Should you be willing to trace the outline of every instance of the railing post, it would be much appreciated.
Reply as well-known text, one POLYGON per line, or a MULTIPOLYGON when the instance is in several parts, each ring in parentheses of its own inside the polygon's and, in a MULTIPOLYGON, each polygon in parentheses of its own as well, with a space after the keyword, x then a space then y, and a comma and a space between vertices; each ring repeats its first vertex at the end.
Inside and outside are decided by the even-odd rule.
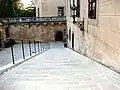
POLYGON ((44 41, 43 43, 43 52, 44 50, 44 41))
POLYGON ((32 56, 31 47, 31 43, 29 39, 29 46, 30 56, 32 56))
POLYGON ((37 42, 38 44, 38 52, 40 52, 39 41, 37 42))
POLYGON ((34 47, 35 53, 36 55, 36 44, 35 43, 36 43, 34 39, 34 47))
POLYGON ((13 47, 11 44, 11 51, 13 64, 15 64, 14 52, 13 47))
POLYGON ((25 57, 24 46, 23 39, 22 42, 22 47, 23 59, 25 59, 25 57))

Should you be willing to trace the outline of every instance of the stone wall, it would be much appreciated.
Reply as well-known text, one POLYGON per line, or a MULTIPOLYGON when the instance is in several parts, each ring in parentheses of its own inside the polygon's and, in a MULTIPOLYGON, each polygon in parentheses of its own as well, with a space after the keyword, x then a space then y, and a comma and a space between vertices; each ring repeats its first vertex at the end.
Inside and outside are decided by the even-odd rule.
MULTIPOLYGON (((71 17, 67 17, 68 21, 67 22, 68 32, 71 27, 72 33, 76 34, 75 35, 75 50, 82 54, 83 54, 95 60, 96 60, 101 63, 106 65, 115 70, 120 72, 120 30, 119 32, 120 26, 120 0, 97 0, 97 19, 93 20, 94 19, 89 19, 87 15, 88 15, 88 9, 87 11, 88 5, 88 0, 81 0, 81 3, 83 7, 81 7, 81 18, 84 18, 85 22, 85 34, 83 37, 82 33, 77 25, 73 24, 70 18, 71 17)), ((68 40, 69 47, 71 48, 72 43, 71 40, 68 40)), ((68 9, 68 14, 69 12, 69 7, 68 9)))
POLYGON ((4 47, 4 41, 6 37, 5 33, 5 29, 3 25, 2 24, 1 22, 0 24, 0 46, 1 44, 0 48, 4 47))
POLYGON ((16 25, 10 25, 10 35, 13 39, 18 40, 27 40, 27 41, 29 40, 44 41, 42 42, 47 41, 45 42, 50 41, 55 41, 55 36, 56 32, 61 31, 63 32, 65 28, 66 31, 66 23, 56 23, 50 24, 52 23, 46 23, 45 25, 43 24, 39 24, 35 25, 37 24, 32 24, 28 25, 30 24, 18 25, 20 24, 16 25))

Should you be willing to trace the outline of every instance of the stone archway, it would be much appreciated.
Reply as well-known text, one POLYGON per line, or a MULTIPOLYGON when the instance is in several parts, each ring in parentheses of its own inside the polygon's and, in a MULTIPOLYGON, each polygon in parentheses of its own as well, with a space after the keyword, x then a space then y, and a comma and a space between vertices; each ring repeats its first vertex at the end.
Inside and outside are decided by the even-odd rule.
POLYGON ((55 36, 55 41, 63 41, 63 32, 62 31, 58 31, 55 36))

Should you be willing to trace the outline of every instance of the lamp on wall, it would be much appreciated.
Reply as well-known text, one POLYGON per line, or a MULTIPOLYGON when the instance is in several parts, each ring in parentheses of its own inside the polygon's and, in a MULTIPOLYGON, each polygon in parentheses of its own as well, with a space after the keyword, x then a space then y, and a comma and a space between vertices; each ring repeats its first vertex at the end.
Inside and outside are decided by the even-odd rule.
POLYGON ((85 32, 84 25, 84 17, 83 20, 82 20, 78 22, 77 23, 77 24, 82 32, 82 33, 84 37, 84 30, 85 32))
POLYGON ((78 25, 81 31, 84 31, 84 17, 82 20, 78 22, 78 25))

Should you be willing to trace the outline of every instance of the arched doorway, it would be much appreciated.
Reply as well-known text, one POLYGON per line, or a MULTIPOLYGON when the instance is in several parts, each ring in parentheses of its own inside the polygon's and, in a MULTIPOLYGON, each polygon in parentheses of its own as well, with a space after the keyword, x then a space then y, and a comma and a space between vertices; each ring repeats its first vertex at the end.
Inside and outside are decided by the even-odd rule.
POLYGON ((55 39, 55 41, 63 41, 63 33, 60 31, 59 30, 56 34, 55 39))
POLYGON ((5 27, 5 32, 6 38, 9 38, 10 37, 9 28, 8 26, 6 29, 5 27))

